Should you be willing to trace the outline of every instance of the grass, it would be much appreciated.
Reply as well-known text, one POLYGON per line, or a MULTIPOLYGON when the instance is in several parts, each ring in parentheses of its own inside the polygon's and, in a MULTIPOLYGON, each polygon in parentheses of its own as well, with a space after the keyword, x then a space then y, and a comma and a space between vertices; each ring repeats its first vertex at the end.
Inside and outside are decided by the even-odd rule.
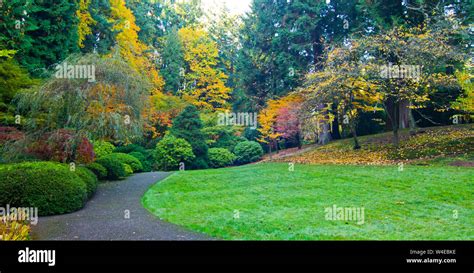
POLYGON ((253 240, 474 240, 474 207, 472 199, 474 195, 474 169, 463 167, 439 166, 405 166, 401 172, 397 166, 308 165, 296 164, 294 171, 289 171, 287 163, 264 163, 224 169, 178 172, 152 187, 143 197, 142 202, 147 209, 164 220, 222 239, 253 240), (341 207, 364 207, 364 223, 359 225, 356 221, 330 221, 325 219, 325 208, 334 206, 341 207))
POLYGON ((360 141, 362 148, 358 150, 353 150, 353 139, 347 139, 331 142, 329 144, 315 148, 308 152, 288 157, 279 161, 314 164, 384 165, 392 165, 402 161, 404 162, 417 163, 417 161, 425 161, 438 158, 455 157, 467 157, 474 154, 474 124, 469 124, 465 125, 449 126, 425 128, 421 129, 419 133, 414 136, 409 135, 409 130, 404 130, 400 132, 400 137, 401 141, 397 150, 392 145, 392 132, 360 137, 360 141))

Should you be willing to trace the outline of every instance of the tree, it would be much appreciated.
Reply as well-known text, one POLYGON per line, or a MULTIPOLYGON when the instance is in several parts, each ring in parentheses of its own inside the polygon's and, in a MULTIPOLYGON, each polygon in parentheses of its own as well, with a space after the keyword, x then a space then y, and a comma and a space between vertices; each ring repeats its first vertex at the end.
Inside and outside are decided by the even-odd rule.
POLYGON ((84 41, 86 38, 86 36, 92 34, 91 24, 92 26, 96 23, 89 12, 90 0, 79 0, 79 8, 76 13, 77 16, 79 20, 78 27, 78 44, 80 48, 84 48, 84 41))
POLYGON ((164 90, 168 93, 173 94, 177 94, 182 85, 184 81, 185 66, 184 59, 183 46, 181 42, 176 29, 172 29, 166 36, 165 39, 165 43, 161 51, 162 65, 160 72, 164 79, 165 83, 164 90))
POLYGON ((228 108, 228 102, 231 90, 226 85, 227 76, 221 71, 216 68, 218 60, 218 49, 216 44, 207 34, 204 30, 198 29, 185 28, 179 30, 179 36, 182 42, 184 50, 184 59, 186 63, 185 76, 185 82, 181 93, 185 99, 201 109, 205 109, 213 111, 224 110, 228 108))
POLYGON ((2 21, 0 25, 0 38, 2 49, 11 49, 19 51, 15 56, 18 62, 28 70, 31 75, 36 76, 46 76, 49 68, 53 65, 63 60, 72 53, 78 52, 78 29, 77 31, 78 20, 76 13, 79 7, 76 0, 59 0, 54 2, 48 1, 35 1, 14 0, 10 1, 4 1, 0 8, 2 21))
POLYGON ((109 20, 111 11, 110 3, 109 0, 94 0, 89 3, 89 13, 95 23, 89 26, 91 30, 91 33, 85 36, 83 43, 84 47, 80 50, 85 53, 90 53, 94 52, 102 54, 107 54, 115 43, 115 37, 116 33, 112 29, 112 21, 109 20))
POLYGON ((205 140, 205 137, 201 130, 203 126, 200 118, 198 109, 193 105, 188 105, 174 120, 173 118, 172 126, 170 130, 171 134, 178 138, 184 139, 191 144, 193 152, 196 157, 192 164, 191 168, 195 169, 202 168, 208 168, 208 147, 205 140))

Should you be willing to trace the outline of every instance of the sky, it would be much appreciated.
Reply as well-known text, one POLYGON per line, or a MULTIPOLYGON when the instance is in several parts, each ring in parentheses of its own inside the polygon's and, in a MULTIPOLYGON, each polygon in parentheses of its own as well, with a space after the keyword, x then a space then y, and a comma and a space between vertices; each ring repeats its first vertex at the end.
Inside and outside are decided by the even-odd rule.
POLYGON ((250 10, 250 4, 252 0, 201 0, 204 8, 205 9, 216 11, 218 8, 225 4, 228 8, 229 9, 231 14, 238 15, 244 14, 246 12, 250 10))

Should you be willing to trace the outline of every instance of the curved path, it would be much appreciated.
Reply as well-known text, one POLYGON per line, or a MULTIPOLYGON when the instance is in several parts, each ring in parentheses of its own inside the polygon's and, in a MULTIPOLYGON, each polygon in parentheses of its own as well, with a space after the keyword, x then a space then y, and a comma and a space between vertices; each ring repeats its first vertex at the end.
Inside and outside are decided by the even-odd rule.
POLYGON ((170 173, 158 172, 137 174, 122 181, 100 183, 97 191, 92 199, 88 201, 86 205, 82 210, 68 214, 44 217, 40 217, 37 225, 32 227, 32 238, 36 240, 210 240, 208 236, 188 231, 180 227, 160 220, 145 209, 141 203, 142 196, 152 185, 170 175, 170 173))

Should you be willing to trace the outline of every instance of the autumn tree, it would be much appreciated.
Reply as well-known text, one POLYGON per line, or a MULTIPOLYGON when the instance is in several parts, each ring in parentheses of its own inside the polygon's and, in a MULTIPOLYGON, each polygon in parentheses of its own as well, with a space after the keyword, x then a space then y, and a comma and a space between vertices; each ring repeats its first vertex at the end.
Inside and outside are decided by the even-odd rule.
POLYGON ((216 67, 218 62, 218 56, 219 52, 216 44, 203 29, 198 29, 184 28, 179 30, 179 36, 183 45, 184 53, 184 59, 186 63, 185 73, 184 77, 185 81, 180 92, 183 97, 199 108, 214 111, 223 110, 229 107, 228 101, 230 97, 231 89, 226 86, 227 75, 226 75, 216 67))

